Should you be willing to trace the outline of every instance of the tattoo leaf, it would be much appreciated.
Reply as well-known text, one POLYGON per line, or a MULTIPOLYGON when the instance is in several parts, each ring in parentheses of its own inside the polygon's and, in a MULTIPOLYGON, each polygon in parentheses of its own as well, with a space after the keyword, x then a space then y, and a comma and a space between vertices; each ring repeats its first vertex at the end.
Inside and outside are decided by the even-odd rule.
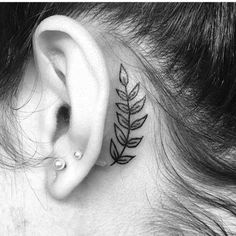
POLYGON ((117 118, 119 123, 123 128, 128 129, 129 129, 129 123, 127 119, 128 118, 126 118, 121 114, 117 112, 117 118))
POLYGON ((123 86, 127 86, 127 85, 129 82, 128 74, 123 65, 121 64, 119 76, 120 81, 123 86))
POLYGON ((129 163, 132 159, 136 157, 135 155, 127 155, 126 153, 128 148, 134 148, 138 146, 142 141, 143 137, 135 137, 131 138, 131 131, 135 130, 142 127, 148 116, 147 114, 141 118, 133 121, 132 115, 136 114, 141 111, 145 104, 146 100, 146 96, 139 100, 131 104, 130 101, 134 100, 137 96, 139 92, 140 88, 140 83, 138 82, 130 91, 128 87, 129 81, 128 74, 123 65, 121 64, 120 68, 119 77, 120 83, 125 87, 122 89, 116 89, 117 94, 122 101, 122 102, 115 103, 118 109, 116 113, 118 124, 114 123, 114 129, 117 142, 116 145, 111 137, 110 144, 110 154, 114 162, 110 165, 119 164, 121 165, 129 163), (116 148, 122 146, 122 150, 116 148))
POLYGON ((116 146, 113 140, 114 139, 111 139, 110 146, 110 153, 113 159, 113 160, 117 160, 119 158, 119 154, 117 150, 116 146))
POLYGON ((123 165, 121 164, 126 164, 130 162, 135 156, 129 155, 123 155, 125 156, 121 156, 119 159, 118 161, 117 159, 117 163, 123 165))
POLYGON ((135 130, 141 127, 142 127, 142 126, 144 123, 148 115, 146 114, 145 116, 141 118, 134 121, 131 125, 131 130, 135 130))
POLYGON ((115 124, 114 123, 115 134, 118 141, 122 146, 125 146, 126 142, 126 137, 122 130, 115 124))
POLYGON ((136 84, 136 85, 131 91, 128 96, 128 97, 130 101, 134 99, 137 95, 139 91, 140 85, 140 83, 136 84))
POLYGON ((129 109, 127 105, 122 103, 116 103, 117 107, 122 111, 123 111, 123 112, 128 114, 129 113, 129 109))
POLYGON ((140 138, 131 138, 128 142, 127 147, 132 148, 133 148, 137 147, 142 140, 143 136, 140 138))
POLYGON ((116 89, 118 95, 122 100, 127 101, 127 97, 126 93, 118 89, 116 89))
POLYGON ((137 101, 131 108, 131 114, 135 114, 142 110, 142 109, 144 105, 146 100, 146 96, 144 96, 141 100, 137 101))

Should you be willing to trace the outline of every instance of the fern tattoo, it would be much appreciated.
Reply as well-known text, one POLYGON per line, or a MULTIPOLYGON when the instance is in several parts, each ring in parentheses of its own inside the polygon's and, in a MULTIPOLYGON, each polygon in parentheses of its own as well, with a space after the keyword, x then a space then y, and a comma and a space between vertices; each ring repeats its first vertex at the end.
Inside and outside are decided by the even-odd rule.
POLYGON ((146 100, 146 96, 136 102, 132 105, 131 103, 135 98, 138 94, 140 87, 140 83, 137 83, 129 93, 128 88, 129 79, 128 74, 123 65, 121 64, 120 68, 119 77, 120 82, 124 88, 124 91, 116 89, 117 94, 123 102, 119 103, 116 103, 116 105, 119 110, 116 114, 118 123, 120 127, 114 122, 114 129, 116 138, 118 142, 122 147, 120 153, 117 147, 117 143, 116 145, 112 138, 110 144, 110 154, 113 160, 111 166, 117 163, 122 165, 129 163, 132 159, 136 157, 135 155, 128 155, 124 152, 129 148, 134 148, 138 146, 144 137, 131 137, 131 132, 142 127, 147 118, 147 114, 141 118, 132 121, 132 116, 140 112, 143 108, 145 104, 146 100))

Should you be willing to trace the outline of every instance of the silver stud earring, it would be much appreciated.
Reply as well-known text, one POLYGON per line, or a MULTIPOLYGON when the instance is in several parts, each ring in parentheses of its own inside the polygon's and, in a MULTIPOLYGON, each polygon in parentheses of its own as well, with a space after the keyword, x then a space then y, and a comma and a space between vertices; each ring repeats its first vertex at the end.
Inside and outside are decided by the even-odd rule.
POLYGON ((79 151, 75 151, 77 152, 74 152, 74 156, 77 160, 81 160, 83 156, 83 153, 79 151))
POLYGON ((53 166, 56 171, 60 171, 66 168, 66 164, 65 160, 60 158, 56 158, 53 163, 53 166))

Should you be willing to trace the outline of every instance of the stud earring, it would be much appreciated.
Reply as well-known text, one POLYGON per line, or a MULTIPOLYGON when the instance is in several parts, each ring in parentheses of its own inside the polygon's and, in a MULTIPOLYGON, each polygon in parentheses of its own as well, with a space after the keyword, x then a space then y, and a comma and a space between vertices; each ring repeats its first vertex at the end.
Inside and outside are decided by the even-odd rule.
POLYGON ((56 171, 60 171, 66 168, 66 164, 65 160, 60 158, 56 158, 53 163, 53 166, 56 171))
POLYGON ((77 160, 81 160, 83 156, 83 153, 79 151, 75 151, 77 152, 74 152, 74 156, 77 160))

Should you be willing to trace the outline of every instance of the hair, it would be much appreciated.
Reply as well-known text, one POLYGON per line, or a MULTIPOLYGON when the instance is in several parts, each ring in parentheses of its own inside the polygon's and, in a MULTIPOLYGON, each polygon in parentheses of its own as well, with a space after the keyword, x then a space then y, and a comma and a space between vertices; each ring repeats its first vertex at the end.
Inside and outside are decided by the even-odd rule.
POLYGON ((12 144, 16 139, 10 131, 9 125, 16 109, 12 107, 14 99, 17 95, 26 63, 32 54, 32 36, 37 26, 41 21, 49 16, 57 14, 70 16, 76 18, 82 15, 91 17, 91 21, 99 20, 109 28, 109 32, 116 34, 128 45, 145 45, 145 53, 141 51, 137 54, 143 65, 143 72, 156 90, 156 93, 152 92, 154 106, 158 106, 162 109, 171 139, 171 144, 167 144, 160 134, 160 143, 164 154, 160 160, 167 170, 165 178, 175 190, 165 194, 170 203, 169 207, 163 205, 163 215, 159 214, 150 221, 150 226, 155 230, 160 231, 164 234, 178 234, 229 235, 233 234, 222 219, 224 214, 235 220, 236 214, 236 203, 234 199, 236 180, 236 119, 236 68, 235 64, 236 56, 236 5, 231 3, 63 3, 1 3, 0 8, 0 97, 2 104, 1 147, 10 155, 11 159, 3 157, 1 161, 2 166, 15 167, 17 163, 28 165, 27 159, 19 158, 20 154, 12 144), (166 146, 172 144, 176 147, 168 154, 166 146), (122 26, 127 30, 122 32, 122 26))

